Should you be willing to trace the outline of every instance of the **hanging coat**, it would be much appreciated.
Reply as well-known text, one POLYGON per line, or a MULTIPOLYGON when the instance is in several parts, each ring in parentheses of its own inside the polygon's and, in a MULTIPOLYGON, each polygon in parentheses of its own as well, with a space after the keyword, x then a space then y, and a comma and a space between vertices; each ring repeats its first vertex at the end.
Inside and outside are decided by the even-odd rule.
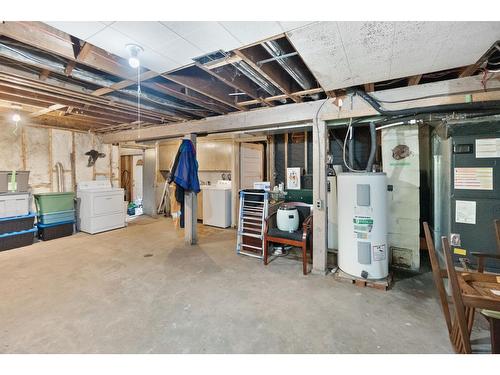
POLYGON ((200 190, 198 175, 198 164, 196 158, 196 152, 193 143, 189 140, 183 140, 176 155, 172 168, 168 182, 170 183, 174 182, 176 184, 175 197, 181 208, 179 222, 181 228, 184 228, 184 191, 192 191, 198 194, 200 190))
POLYGON ((191 191, 197 194, 200 192, 200 188, 198 176, 198 163, 196 159, 196 152, 193 144, 190 140, 184 139, 181 144, 171 173, 170 181, 175 183, 187 191, 191 191))

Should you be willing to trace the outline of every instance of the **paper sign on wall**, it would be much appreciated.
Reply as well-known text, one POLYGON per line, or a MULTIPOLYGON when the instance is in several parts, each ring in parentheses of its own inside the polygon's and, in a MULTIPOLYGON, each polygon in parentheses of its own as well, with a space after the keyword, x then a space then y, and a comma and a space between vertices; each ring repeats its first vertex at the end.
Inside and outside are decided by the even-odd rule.
POLYGON ((472 224, 476 224, 476 201, 465 201, 457 200, 455 210, 455 222, 458 223, 472 224))
POLYGON ((500 157, 500 138, 490 138, 486 139, 476 139, 476 158, 496 158, 500 157))
POLYGON ((493 190, 493 168, 483 167, 478 168, 454 168, 454 189, 473 190, 493 190))

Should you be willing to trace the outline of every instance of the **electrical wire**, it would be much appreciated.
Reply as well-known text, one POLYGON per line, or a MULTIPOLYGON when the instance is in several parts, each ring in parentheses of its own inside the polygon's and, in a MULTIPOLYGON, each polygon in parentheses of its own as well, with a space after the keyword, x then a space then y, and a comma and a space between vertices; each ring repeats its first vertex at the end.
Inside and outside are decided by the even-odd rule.
MULTIPOLYGON (((406 102, 409 101, 419 100, 426 99, 455 95, 471 94, 471 92, 469 91, 464 91, 460 92, 457 92, 452 94, 448 93, 438 94, 429 95, 418 97, 404 99, 396 100, 386 100, 377 98, 376 100, 381 103, 393 104, 406 102)), ((489 92, 500 91, 500 87, 495 89, 490 89, 488 90, 489 92)))
MULTIPOLYGON (((314 124, 316 128, 317 145, 319 146, 317 147, 318 153, 318 162, 320 159, 321 151, 319 145, 320 145, 319 126, 319 122, 318 124, 319 118, 319 114, 324 105, 328 102, 327 98, 320 106, 317 111, 315 115, 315 119, 314 124)), ((320 197, 325 196, 327 195, 325 194, 327 193, 321 190, 324 190, 324 184, 320 184, 319 189, 320 197)), ((320 176, 319 174, 320 182, 323 177, 321 174, 322 169, 325 173, 326 171, 326 165, 325 168, 319 168, 320 176)))
POLYGON ((348 127, 345 138, 344 137, 343 150, 343 162, 347 169, 351 171, 352 172, 360 173, 367 172, 364 170, 360 170, 354 169, 350 166, 348 164, 346 161, 345 155, 346 147, 347 140, 349 136, 349 134, 351 134, 353 122, 351 117, 349 122, 348 127))

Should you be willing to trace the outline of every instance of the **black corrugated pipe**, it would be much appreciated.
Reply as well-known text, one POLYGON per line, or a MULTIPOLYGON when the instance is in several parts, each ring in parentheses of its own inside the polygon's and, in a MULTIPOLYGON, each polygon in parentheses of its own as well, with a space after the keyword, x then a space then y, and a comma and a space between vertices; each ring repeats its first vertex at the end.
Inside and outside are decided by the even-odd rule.
POLYGON ((373 165, 375 157, 376 149, 376 127, 374 122, 372 121, 369 128, 370 132, 370 136, 371 144, 369 157, 366 169, 367 172, 371 172, 372 170, 373 165))
POLYGON ((483 110, 500 109, 500 101, 493 101, 479 102, 465 103, 441 105, 414 108, 402 110, 384 110, 379 102, 374 97, 361 90, 357 89, 352 91, 362 98, 371 106, 381 114, 387 116, 412 116, 425 113, 432 113, 453 112, 467 110, 483 110))
MULTIPOLYGON (((351 168, 355 168, 354 163, 354 129, 352 126, 350 130, 350 135, 348 145, 348 158, 349 164, 351 168)), ((348 130, 349 132, 349 127, 348 130)))

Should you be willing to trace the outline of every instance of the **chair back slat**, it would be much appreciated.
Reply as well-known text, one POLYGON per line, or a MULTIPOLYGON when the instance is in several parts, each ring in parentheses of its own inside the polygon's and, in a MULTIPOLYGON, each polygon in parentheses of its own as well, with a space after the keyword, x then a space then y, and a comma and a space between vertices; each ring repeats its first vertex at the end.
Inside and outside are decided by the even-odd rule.
POLYGON ((445 319, 449 334, 451 334, 452 328, 452 324, 450 311, 448 303, 447 294, 444 286, 443 277, 443 273, 440 267, 432 236, 430 230, 428 223, 424 221, 423 225, 425 236, 426 241, 430 259, 434 282, 438 291, 439 297, 441 304, 442 309, 445 319))
POLYGON ((452 299, 454 304, 456 328, 454 326, 452 330, 457 329, 454 333, 456 333, 458 340, 455 344, 457 352, 471 353, 472 351, 470 341, 470 334, 469 325, 471 325, 471 312, 469 307, 467 311, 462 299, 462 293, 458 281, 458 279, 449 245, 448 239, 446 236, 442 236, 441 238, 450 287, 452 294, 452 299))

